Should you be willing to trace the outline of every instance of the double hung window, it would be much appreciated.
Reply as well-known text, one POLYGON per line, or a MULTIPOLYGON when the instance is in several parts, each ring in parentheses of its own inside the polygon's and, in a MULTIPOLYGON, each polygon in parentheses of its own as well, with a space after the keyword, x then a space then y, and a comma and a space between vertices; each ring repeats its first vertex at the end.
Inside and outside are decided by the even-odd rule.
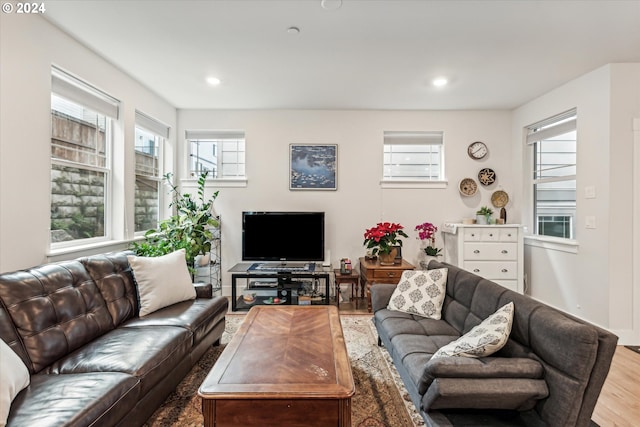
POLYGON ((191 177, 197 177, 205 171, 209 171, 209 177, 218 179, 231 178, 245 178, 245 137, 244 132, 238 131, 217 131, 213 130, 189 131, 185 131, 189 147, 189 168, 191 177))
POLYGON ((400 131, 384 131, 384 152, 383 181, 440 181, 444 180, 443 161, 443 132, 437 131, 410 132, 400 131))
POLYGON ((527 134, 526 141, 533 149, 533 213, 535 234, 570 239, 575 239, 576 225, 576 189, 577 119, 576 110, 574 109, 526 127, 527 134))
POLYGON ((161 203, 162 157, 162 152, 165 140, 169 135, 169 127, 158 121, 136 110, 135 143, 135 232, 142 232, 157 227, 159 219, 159 207, 161 203))
POLYGON ((70 244, 79 240, 92 239, 104 239, 109 237, 109 225, 107 219, 108 204, 110 199, 111 163, 110 157, 113 137, 112 120, 117 119, 119 105, 118 101, 97 89, 56 68, 52 68, 51 120, 51 196, 50 237, 52 246, 70 244))

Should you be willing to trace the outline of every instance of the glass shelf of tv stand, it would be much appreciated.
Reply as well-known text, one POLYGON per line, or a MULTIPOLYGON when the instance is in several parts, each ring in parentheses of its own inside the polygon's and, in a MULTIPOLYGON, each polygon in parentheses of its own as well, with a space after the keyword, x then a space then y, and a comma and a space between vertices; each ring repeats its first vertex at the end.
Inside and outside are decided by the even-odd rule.
POLYGON ((330 278, 331 266, 323 266, 318 262, 313 271, 289 270, 284 269, 269 271, 251 269, 255 263, 247 262, 237 264, 227 271, 231 273, 232 281, 232 291, 231 306, 232 311, 249 310, 253 305, 269 304, 271 298, 279 298, 283 300, 281 305, 330 304, 330 278), (255 300, 249 304, 244 301, 243 297, 244 291, 257 294, 255 300), (303 301, 297 296, 310 296, 311 300, 303 301))

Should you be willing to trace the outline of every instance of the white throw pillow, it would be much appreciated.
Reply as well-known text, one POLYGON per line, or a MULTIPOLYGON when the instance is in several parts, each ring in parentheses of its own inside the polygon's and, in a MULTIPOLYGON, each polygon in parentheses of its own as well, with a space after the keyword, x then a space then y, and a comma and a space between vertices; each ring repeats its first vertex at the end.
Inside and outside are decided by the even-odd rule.
POLYGON ((440 348, 431 358, 454 356, 475 357, 483 357, 491 355, 501 349, 506 343, 510 334, 512 325, 514 309, 513 302, 510 302, 499 309, 478 325, 473 328, 466 334, 454 341, 440 348))
POLYGON ((422 270, 407 270, 403 272, 402 276, 389 301, 387 308, 391 310, 401 311, 406 313, 418 315, 437 320, 441 319, 441 312, 446 292, 446 287, 448 268, 440 268, 442 269, 422 270))
POLYGON ((196 298, 196 294, 186 262, 185 250, 181 249, 172 253, 158 257, 145 257, 131 256, 127 257, 136 281, 140 298, 140 309, 139 316, 144 316, 164 307, 183 301, 196 298))
POLYGON ((7 422, 11 404, 20 391, 27 387, 30 383, 30 375, 28 369, 18 355, 0 338, 0 427, 4 427, 7 422))

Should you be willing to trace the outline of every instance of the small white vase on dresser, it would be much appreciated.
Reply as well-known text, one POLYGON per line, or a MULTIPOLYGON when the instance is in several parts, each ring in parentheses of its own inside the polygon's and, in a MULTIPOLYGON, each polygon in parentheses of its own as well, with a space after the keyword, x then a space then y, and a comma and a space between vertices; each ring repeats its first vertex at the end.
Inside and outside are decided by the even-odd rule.
POLYGON ((441 228, 444 240, 444 261, 457 266, 520 293, 524 293, 523 242, 523 226, 516 224, 494 225, 471 225, 456 223, 445 223, 441 228))
POLYGON ((429 255, 425 254, 421 255, 419 263, 422 270, 427 270, 427 268, 431 260, 441 261, 442 257, 433 256, 429 256, 429 255))

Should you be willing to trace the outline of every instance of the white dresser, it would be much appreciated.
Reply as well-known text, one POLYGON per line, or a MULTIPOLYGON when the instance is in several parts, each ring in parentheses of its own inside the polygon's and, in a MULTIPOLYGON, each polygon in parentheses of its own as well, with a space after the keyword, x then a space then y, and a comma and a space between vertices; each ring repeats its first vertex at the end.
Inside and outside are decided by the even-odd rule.
POLYGON ((468 225, 456 223, 445 223, 441 228, 444 241, 444 261, 457 266, 520 293, 524 293, 523 238, 523 227, 518 224, 494 225, 468 225))

